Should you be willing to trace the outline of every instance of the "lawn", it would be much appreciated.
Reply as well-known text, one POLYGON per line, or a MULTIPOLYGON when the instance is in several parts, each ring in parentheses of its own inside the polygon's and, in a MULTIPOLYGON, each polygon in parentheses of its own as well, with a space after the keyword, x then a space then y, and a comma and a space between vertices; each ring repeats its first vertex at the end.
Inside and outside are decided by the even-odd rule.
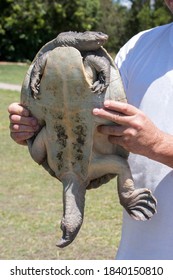
MULTIPOLYGON (((122 209, 118 201, 115 179, 98 189, 87 191, 84 222, 80 231, 73 243, 66 248, 60 249, 56 247, 56 242, 61 237, 60 222, 62 215, 62 187, 58 180, 53 178, 30 158, 27 148, 16 144, 12 141, 9 135, 9 122, 7 108, 10 103, 19 100, 19 93, 11 91, 0 90, 0 96, 1 100, 0 107, 0 114, 1 118, 0 125, 0 154, 1 158, 0 185, 0 226, 1 230, 0 239, 0 259, 63 259, 71 259, 75 260, 90 259, 114 259, 119 242, 122 216, 122 209)), ((26 69, 22 68, 20 75, 22 76, 26 69)), ((18 78, 13 80, 16 84, 18 78)))
POLYGON ((6 83, 17 84, 22 84, 25 74, 28 68, 28 65, 26 64, 17 64, 13 63, 15 64, 0 64, 0 82, 6 83))

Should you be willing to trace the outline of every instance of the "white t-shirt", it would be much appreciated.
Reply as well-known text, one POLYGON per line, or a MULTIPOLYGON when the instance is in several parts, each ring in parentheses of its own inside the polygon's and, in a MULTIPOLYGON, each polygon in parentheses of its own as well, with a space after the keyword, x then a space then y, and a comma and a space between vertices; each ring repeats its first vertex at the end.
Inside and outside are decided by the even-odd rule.
MULTIPOLYGON (((160 129, 170 134, 173 134, 173 23, 142 32, 134 37, 121 49, 116 58, 116 63, 120 71, 127 96, 128 102, 141 109, 155 124, 160 129)), ((123 217, 122 236, 116 259, 134 259, 138 260, 145 259, 169 259, 173 260, 173 170, 164 165, 139 155, 130 154, 129 161, 135 183, 135 188, 146 187, 151 189, 158 201, 157 208, 157 212, 150 220, 145 222, 141 221, 134 221, 124 210, 123 217)))

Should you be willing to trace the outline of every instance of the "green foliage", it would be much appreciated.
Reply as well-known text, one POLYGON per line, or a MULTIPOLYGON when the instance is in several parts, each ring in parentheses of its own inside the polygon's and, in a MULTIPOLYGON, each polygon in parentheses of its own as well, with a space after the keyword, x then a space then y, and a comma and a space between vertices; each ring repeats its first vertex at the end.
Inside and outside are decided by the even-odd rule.
POLYGON ((131 8, 129 11, 129 15, 128 28, 129 26, 128 36, 129 38, 133 36, 135 34, 143 30, 149 29, 159 25, 166 24, 172 21, 172 17, 170 12, 165 5, 163 0, 156 0, 152 3, 151 0, 130 0, 132 4, 131 8))
POLYGON ((58 32, 59 33, 63 31, 75 30, 76 31, 81 31, 94 29, 97 21, 98 14, 100 3, 99 5, 99 0, 82 0, 84 1, 77 0, 71 1, 63 0, 57 1, 53 0, 55 1, 46 1, 47 3, 47 14, 46 12, 47 20, 47 28, 50 34, 56 36, 58 32))
POLYGON ((127 19, 126 15, 127 13, 127 9, 116 3, 112 3, 112 1, 110 0, 104 1, 106 0, 100 0, 100 19, 97 25, 97 30, 99 30, 109 35, 109 39, 107 44, 106 47, 110 52, 117 52, 127 39, 126 34, 126 27, 127 19))
POLYGON ((32 59, 39 48, 46 42, 50 40, 58 34, 59 32, 67 30, 75 30, 80 31, 94 29, 97 21, 97 14, 99 10, 99 0, 82 0, 84 1, 76 0, 72 1, 60 0, 61 1, 39 0, 35 1, 31 0, 1 0, 0 5, 0 9, 1 13, 0 18, 0 43, 1 41, 0 59, 3 60, 16 61, 20 60, 32 59))
POLYGON ((172 21, 172 17, 168 9, 163 5, 163 1, 157 1, 153 7, 150 6, 150 1, 146 1, 146 2, 143 6, 142 10, 138 13, 139 26, 140 30, 152 28, 152 27, 164 24, 172 21), (158 3, 160 2, 160 4, 158 3))
POLYGON ((120 0, 64 0, 0 0, 0 60, 17 61, 21 61, 32 60, 37 52, 43 44, 57 36, 58 33, 71 30, 79 31, 90 30, 96 30, 104 32, 109 35, 109 40, 107 45, 108 51, 117 52, 122 45, 131 37, 140 31, 171 22, 172 18, 170 11, 165 6, 163 0, 157 0, 151 5, 151 0, 128 0, 132 3, 131 8, 123 7, 120 0))
POLYGON ((27 59, 34 56, 36 50, 41 42, 44 34, 45 16, 45 10, 44 3, 40 0, 35 1, 25 0, 14 0, 16 1, 8 0, 3 0, 0 4, 1 15, 0 19, 1 29, 0 35, 1 47, 1 54, 2 59, 6 58, 8 60, 20 60, 27 59))

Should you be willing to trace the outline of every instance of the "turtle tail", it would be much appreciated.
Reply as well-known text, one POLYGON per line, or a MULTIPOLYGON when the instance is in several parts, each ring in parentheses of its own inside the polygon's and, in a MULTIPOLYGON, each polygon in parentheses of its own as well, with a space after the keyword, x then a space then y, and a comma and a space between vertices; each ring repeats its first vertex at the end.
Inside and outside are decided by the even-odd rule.
POLYGON ((83 186, 80 182, 79 178, 74 174, 69 174, 64 177, 62 181, 63 183, 63 206, 64 210, 63 213, 63 217, 61 221, 61 229, 63 233, 61 240, 57 243, 57 246, 61 248, 68 246, 75 238, 79 231, 83 222, 85 199, 86 187, 83 186))

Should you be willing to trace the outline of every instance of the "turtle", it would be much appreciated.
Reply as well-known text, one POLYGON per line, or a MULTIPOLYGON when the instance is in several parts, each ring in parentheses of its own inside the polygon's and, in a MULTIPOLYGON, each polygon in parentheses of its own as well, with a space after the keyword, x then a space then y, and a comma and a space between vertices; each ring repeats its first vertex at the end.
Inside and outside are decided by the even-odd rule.
POLYGON ((63 187, 63 216, 61 221, 62 237, 56 245, 61 248, 69 245, 76 237, 83 223, 85 203, 86 190, 99 187, 115 177, 117 177, 117 186, 120 203, 132 218, 144 221, 150 219, 156 211, 156 206, 157 202, 150 189, 139 187, 136 189, 128 162, 128 152, 120 146, 111 144, 107 138, 109 137, 98 132, 98 126, 103 124, 110 125, 116 124, 98 117, 92 114, 92 109, 102 107, 105 100, 114 100, 123 102, 127 101, 120 74, 113 60, 106 50, 102 45, 106 41, 108 37, 102 33, 89 31, 83 33, 69 32, 58 35, 55 39, 47 43, 37 54, 28 70, 22 86, 21 95, 21 104, 29 109, 33 116, 38 119, 40 126, 40 130, 32 138, 27 141, 30 154, 34 161, 43 166, 48 172, 62 183, 63 187), (72 45, 68 40, 63 41, 62 37, 66 38, 70 35, 76 38, 91 37, 93 41, 86 41, 83 49, 79 48, 82 43, 72 45), (102 62, 107 67, 103 70, 101 66, 102 62), (91 59, 88 64, 87 59, 91 54, 91 59), (61 39, 61 44, 57 39, 59 35, 61 39))

